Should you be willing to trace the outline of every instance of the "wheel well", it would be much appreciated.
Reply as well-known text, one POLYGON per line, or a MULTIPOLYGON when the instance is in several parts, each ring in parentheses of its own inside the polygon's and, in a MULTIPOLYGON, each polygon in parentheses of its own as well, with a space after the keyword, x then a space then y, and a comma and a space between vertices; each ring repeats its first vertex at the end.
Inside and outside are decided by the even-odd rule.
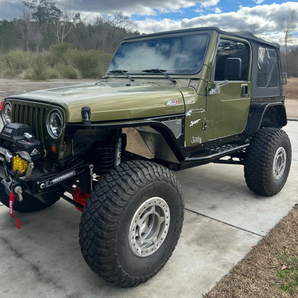
POLYGON ((271 127, 280 128, 286 125, 287 123, 286 113, 284 105, 278 105, 276 106, 269 106, 265 111, 263 115, 260 127, 271 127))
POLYGON ((149 126, 143 126, 141 127, 135 127, 123 128, 122 131, 127 137, 127 142, 126 151, 143 157, 147 159, 157 159, 166 161, 171 163, 175 163, 180 164, 176 156, 171 147, 165 139, 163 135, 153 128, 149 126))

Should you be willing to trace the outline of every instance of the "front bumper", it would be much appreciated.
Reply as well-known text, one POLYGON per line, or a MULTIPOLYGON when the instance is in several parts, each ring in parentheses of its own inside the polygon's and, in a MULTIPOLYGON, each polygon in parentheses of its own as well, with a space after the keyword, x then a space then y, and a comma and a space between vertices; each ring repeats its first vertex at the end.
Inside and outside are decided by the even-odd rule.
MULTIPOLYGON (((20 177, 12 170, 13 154, 8 150, 0 146, 0 179, 8 196, 12 191, 18 195, 18 189, 29 194, 46 203, 50 203, 52 198, 51 194, 55 192, 61 195, 64 191, 64 183, 70 183, 72 185, 73 180, 82 173, 89 170, 90 164, 77 165, 67 169, 61 170, 59 168, 54 171, 45 173, 41 167, 38 164, 36 165, 31 161, 28 166, 26 174, 20 177)), ((21 201, 22 197, 18 197, 19 201, 21 201)))
POLYGON ((8 195, 12 192, 16 193, 16 189, 20 189, 32 196, 46 203, 50 203, 54 196, 62 195, 67 184, 71 186, 76 177, 83 173, 87 177, 90 164, 83 159, 75 161, 71 160, 69 164, 65 162, 60 164, 47 159, 44 155, 43 143, 33 136, 31 127, 27 125, 15 123, 11 123, 6 125, 0 135, 0 181, 5 186, 5 190, 8 195))
MULTIPOLYGON (((17 193, 20 191, 16 191, 20 189, 25 191, 30 189, 26 181, 30 181, 31 179, 32 171, 34 167, 34 163, 30 159, 26 172, 24 176, 20 177, 12 170, 13 156, 13 155, 8 149, 1 147, 0 148, 0 173, 1 183, 4 185, 6 194, 10 195, 11 192, 17 193)), ((21 193, 20 192, 18 200, 22 201, 21 193)))

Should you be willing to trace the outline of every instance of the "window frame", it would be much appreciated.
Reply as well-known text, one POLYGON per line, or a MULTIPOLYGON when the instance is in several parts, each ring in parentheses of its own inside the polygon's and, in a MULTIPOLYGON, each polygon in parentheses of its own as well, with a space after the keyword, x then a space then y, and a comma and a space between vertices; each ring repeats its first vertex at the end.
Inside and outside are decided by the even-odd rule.
MULTIPOLYGON (((157 36, 156 35, 155 39, 160 39, 178 37, 192 36, 199 35, 203 35, 207 36, 205 51, 202 60, 200 67, 199 67, 192 72, 179 73, 166 71, 165 73, 174 76, 186 76, 195 75, 201 72, 202 68, 203 68, 208 51, 210 44, 211 36, 209 32, 185 32, 187 33, 173 34, 168 34, 157 36)), ((110 66, 112 63, 118 51, 122 44, 127 43, 132 43, 142 41, 151 40, 154 38, 144 36, 143 38, 139 38, 130 40, 124 40, 119 46, 115 52, 113 57, 107 69, 106 75, 108 74, 110 66)), ((134 75, 155 75, 159 73, 145 73, 141 71, 137 71, 133 70, 135 71, 128 71, 127 74, 134 75)))
MULTIPOLYGON (((264 48, 266 50, 271 50, 275 52, 275 54, 276 62, 275 60, 277 71, 277 77, 278 75, 279 68, 278 57, 278 52, 275 48, 269 47, 265 45, 259 45, 257 48, 257 62, 259 62, 259 50, 260 48, 264 48)), ((278 79, 277 80, 277 85, 275 86, 269 86, 271 80, 268 79, 267 82, 266 86, 259 86, 258 83, 258 72, 259 70, 257 68, 256 79, 256 87, 259 89, 273 89, 280 88, 280 83, 278 79)), ((269 78, 271 79, 273 77, 269 78)))
POLYGON ((236 42, 240 42, 244 44, 247 47, 248 51, 247 71, 247 80, 228 80, 228 82, 250 82, 251 78, 252 52, 252 47, 249 41, 240 38, 224 35, 219 35, 217 45, 214 51, 214 63, 211 80, 213 82, 222 82, 225 80, 215 80, 215 75, 217 63, 216 63, 219 44, 220 44, 221 40, 228 40, 236 42))

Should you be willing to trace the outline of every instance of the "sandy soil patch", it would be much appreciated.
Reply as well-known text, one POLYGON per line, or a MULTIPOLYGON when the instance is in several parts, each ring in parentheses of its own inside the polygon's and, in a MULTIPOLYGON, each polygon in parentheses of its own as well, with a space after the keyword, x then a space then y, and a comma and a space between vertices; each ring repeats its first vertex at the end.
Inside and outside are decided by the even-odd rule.
POLYGON ((286 99, 298 100, 298 78, 289 78, 288 81, 288 85, 285 85, 283 86, 286 97, 286 99))

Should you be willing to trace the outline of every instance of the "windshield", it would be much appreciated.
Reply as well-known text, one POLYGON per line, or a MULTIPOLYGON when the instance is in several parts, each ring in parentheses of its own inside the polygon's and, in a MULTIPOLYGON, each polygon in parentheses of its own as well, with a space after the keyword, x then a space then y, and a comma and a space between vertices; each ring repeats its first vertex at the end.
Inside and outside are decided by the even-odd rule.
POLYGON ((138 73, 145 70, 160 69, 168 73, 177 74, 187 74, 199 72, 202 66, 207 44, 209 39, 207 34, 195 34, 197 35, 178 36, 165 38, 163 37, 146 40, 127 42, 122 43, 118 49, 111 63, 110 64, 107 72, 113 71, 119 69, 126 72, 134 73, 138 73))

